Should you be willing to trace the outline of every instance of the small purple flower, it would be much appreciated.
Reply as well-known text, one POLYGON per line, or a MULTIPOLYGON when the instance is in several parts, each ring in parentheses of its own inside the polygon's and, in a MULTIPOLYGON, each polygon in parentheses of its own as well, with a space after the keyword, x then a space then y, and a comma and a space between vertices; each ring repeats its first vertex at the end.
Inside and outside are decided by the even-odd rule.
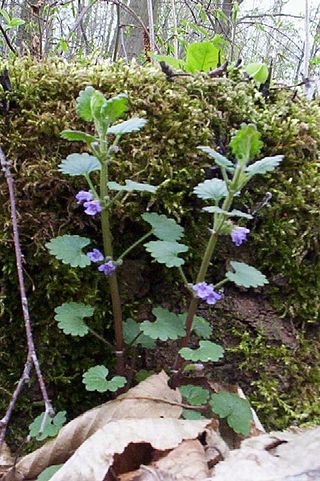
POLYGON ((98 249, 94 248, 94 249, 86 254, 92 262, 96 263, 104 260, 104 256, 103 255, 98 249))
POLYGON ((90 200, 92 201, 84 202, 85 211, 84 211, 87 215, 94 216, 102 211, 102 208, 99 200, 90 200))
POLYGON ((237 246, 239 246, 244 242, 247 240, 247 235, 250 231, 250 230, 244 227, 241 227, 237 226, 232 230, 231 235, 232 242, 237 246))
POLYGON ((87 202, 92 201, 93 197, 92 193, 87 191, 82 190, 78 192, 78 193, 75 197, 77 201, 77 204, 81 204, 83 202, 87 202))
POLYGON ((216 292, 214 289, 213 285, 207 284, 206 282, 202 282, 192 286, 193 291, 196 293, 197 297, 198 297, 204 300, 209 304, 214 304, 223 297, 222 296, 222 295, 216 292))
POLYGON ((104 273, 107 276, 109 276, 115 271, 116 267, 111 260, 99 266, 98 269, 99 271, 104 273))

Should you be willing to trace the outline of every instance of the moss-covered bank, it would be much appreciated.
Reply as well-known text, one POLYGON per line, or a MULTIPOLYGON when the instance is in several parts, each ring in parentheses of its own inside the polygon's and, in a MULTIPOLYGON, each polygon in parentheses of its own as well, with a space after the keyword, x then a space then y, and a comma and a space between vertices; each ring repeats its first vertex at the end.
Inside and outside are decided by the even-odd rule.
MULTIPOLYGON (((182 79, 170 84, 158 69, 118 64, 79 65, 67 64, 59 60, 35 64, 27 60, 20 60, 8 65, 13 92, 0 94, 3 107, 10 100, 9 112, 4 108, 0 120, 1 143, 8 157, 13 161, 17 192, 22 245, 26 261, 25 270, 37 345, 51 391, 58 407, 72 405, 73 412, 82 410, 94 400, 80 389, 81 373, 95 362, 110 362, 108 355, 94 339, 72 340, 59 332, 53 319, 53 308, 67 300, 97 301, 99 307, 94 320, 95 329, 107 335, 110 323, 110 308, 103 293, 96 290, 100 282, 95 272, 65 268, 48 256, 43 244, 58 233, 82 233, 98 239, 95 222, 83 217, 73 201, 74 189, 81 187, 77 181, 71 183, 56 172, 56 165, 69 153, 79 151, 83 146, 61 140, 58 133, 65 128, 89 128, 80 124, 75 113, 75 99, 82 88, 91 84, 110 96, 125 91, 130 95, 130 115, 144 116, 149 120, 146 128, 140 133, 123 140, 114 169, 120 181, 128 178, 162 185, 157 199, 151 207, 170 214, 182 220, 191 244, 198 246, 198 236, 194 235, 194 228, 200 235, 207 220, 190 194, 192 187, 210 171, 210 161, 196 150, 197 145, 212 145, 228 156, 228 143, 233 130, 239 128, 242 122, 254 122, 261 133, 264 144, 263 155, 284 154, 285 158, 281 170, 256 183, 253 195, 247 195, 248 208, 254 207, 269 190, 273 196, 271 204, 259 212, 251 227, 253 231, 250 247, 254 264, 269 276, 271 283, 266 293, 278 312, 298 327, 319 321, 320 290, 319 259, 319 218, 320 196, 319 154, 320 140, 320 108, 315 103, 308 105, 290 90, 273 91, 270 97, 265 100, 251 82, 202 78, 182 79), (194 218, 200 219, 196 226, 194 218)), ((0 387, 11 392, 25 356, 25 344, 16 282, 6 186, 1 178, 1 201, 4 208, 0 214, 2 320, 0 326, 0 387)), ((115 237, 120 244, 126 244, 129 235, 134 237, 144 228, 138 218, 150 199, 131 196, 118 208, 114 226, 115 237)), ((136 301, 144 293, 138 292, 134 296, 136 301)))

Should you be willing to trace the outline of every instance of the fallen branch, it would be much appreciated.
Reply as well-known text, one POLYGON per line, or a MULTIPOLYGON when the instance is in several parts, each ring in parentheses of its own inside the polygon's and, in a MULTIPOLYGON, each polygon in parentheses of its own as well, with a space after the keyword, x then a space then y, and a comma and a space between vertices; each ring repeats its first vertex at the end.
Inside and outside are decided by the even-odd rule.
POLYGON ((19 235, 14 187, 14 183, 10 168, 10 161, 7 161, 3 151, 0 146, 0 164, 6 178, 9 191, 11 214, 16 260, 17 269, 21 302, 25 327, 28 348, 27 357, 24 368, 16 388, 13 394, 5 415, 0 421, 0 453, 4 441, 8 425, 16 402, 25 384, 29 379, 32 368, 34 366, 45 406, 45 416, 41 428, 44 427, 47 417, 54 413, 47 391, 40 367, 34 343, 28 305, 24 281, 22 258, 19 235))

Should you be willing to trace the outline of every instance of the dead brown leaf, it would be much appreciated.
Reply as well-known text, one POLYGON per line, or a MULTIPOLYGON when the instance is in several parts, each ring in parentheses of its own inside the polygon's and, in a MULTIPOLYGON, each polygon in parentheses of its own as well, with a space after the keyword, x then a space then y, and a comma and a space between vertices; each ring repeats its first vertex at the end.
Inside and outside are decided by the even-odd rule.
POLYGON ((22 481, 36 478, 46 467, 57 464, 62 464, 91 436, 106 424, 113 420, 133 418, 179 418, 183 409, 178 405, 181 401, 181 396, 178 390, 170 389, 167 383, 169 379, 165 372, 150 377, 114 400, 97 407, 76 418, 63 427, 56 438, 39 449, 21 459, 14 470, 12 470, 5 476, 4 481, 22 481))

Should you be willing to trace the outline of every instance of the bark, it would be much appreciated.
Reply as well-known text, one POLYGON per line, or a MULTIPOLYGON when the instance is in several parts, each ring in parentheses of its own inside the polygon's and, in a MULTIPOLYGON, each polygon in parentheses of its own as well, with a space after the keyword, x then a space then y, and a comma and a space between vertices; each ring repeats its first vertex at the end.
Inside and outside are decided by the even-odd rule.
MULTIPOLYGON (((220 8, 226 19, 216 18, 215 27, 215 33, 221 35, 228 40, 230 40, 230 36, 232 31, 232 14, 233 8, 235 4, 235 0, 223 0, 220 4, 220 8)), ((239 6, 244 0, 238 0, 239 6)))

